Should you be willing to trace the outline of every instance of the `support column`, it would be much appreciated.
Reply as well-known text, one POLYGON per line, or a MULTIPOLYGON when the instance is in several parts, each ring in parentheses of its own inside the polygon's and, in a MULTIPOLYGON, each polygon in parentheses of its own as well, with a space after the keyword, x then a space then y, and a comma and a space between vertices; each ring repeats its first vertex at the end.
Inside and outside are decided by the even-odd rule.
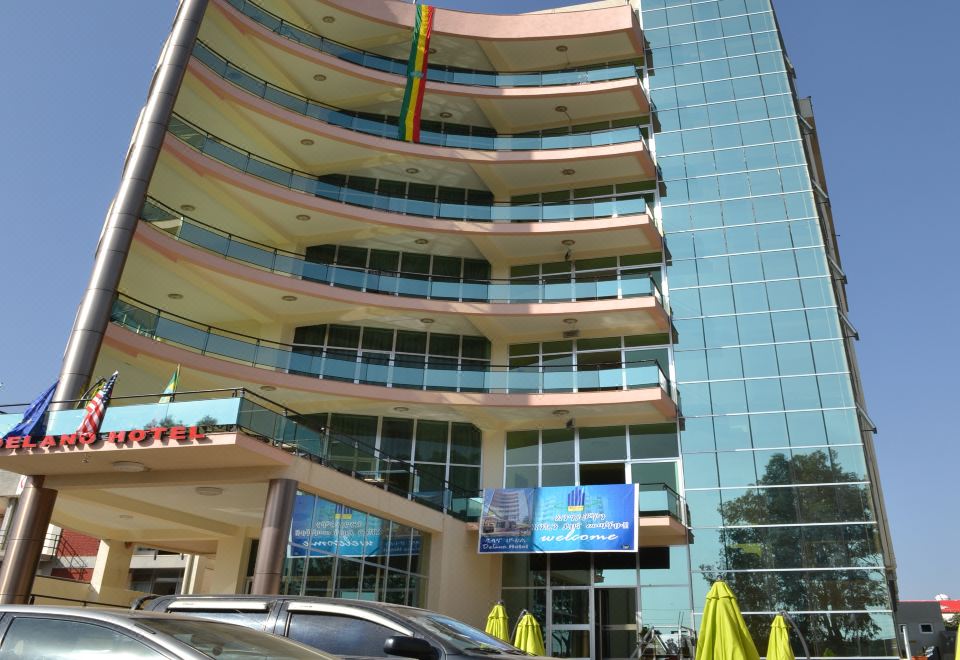
POLYGON ((135 544, 116 540, 101 540, 90 582, 91 587, 100 595, 105 589, 129 590, 129 572, 135 544))
POLYGON ((208 0, 182 0, 170 34, 163 48, 146 103, 141 113, 125 163, 119 189, 109 209, 97 250, 93 271, 80 307, 64 355, 59 384, 53 400, 64 400, 79 396, 91 376, 110 317, 113 301, 138 222, 148 186, 161 150, 170 116, 186 70, 208 0))
POLYGON ((208 588, 211 594, 238 594, 244 592, 244 582, 248 565, 250 545, 249 540, 244 533, 239 536, 222 538, 218 540, 213 569, 208 588))
POLYGON ((0 567, 0 604, 24 604, 28 602, 57 495, 57 491, 43 487, 44 476, 32 476, 28 477, 9 528, 3 563, 0 567))
POLYGON ((272 479, 269 484, 254 572, 252 590, 252 594, 278 594, 280 590, 283 566, 289 537, 298 484, 294 479, 272 479))

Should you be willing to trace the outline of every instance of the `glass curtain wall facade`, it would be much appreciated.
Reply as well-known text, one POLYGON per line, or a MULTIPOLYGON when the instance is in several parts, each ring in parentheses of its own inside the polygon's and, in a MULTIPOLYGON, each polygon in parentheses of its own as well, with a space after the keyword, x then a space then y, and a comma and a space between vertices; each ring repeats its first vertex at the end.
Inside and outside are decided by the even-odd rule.
POLYGON ((722 577, 731 584, 756 641, 766 640, 771 618, 780 608, 792 612, 816 656, 895 657, 894 627, 878 517, 879 501, 871 481, 844 336, 824 244, 788 68, 770 0, 642 0, 644 31, 652 47, 655 72, 649 80, 661 127, 654 140, 666 192, 661 198, 662 218, 671 259, 667 277, 676 333, 675 372, 684 419, 680 436, 684 487, 692 529, 689 572, 693 607, 699 613, 712 580, 722 577))

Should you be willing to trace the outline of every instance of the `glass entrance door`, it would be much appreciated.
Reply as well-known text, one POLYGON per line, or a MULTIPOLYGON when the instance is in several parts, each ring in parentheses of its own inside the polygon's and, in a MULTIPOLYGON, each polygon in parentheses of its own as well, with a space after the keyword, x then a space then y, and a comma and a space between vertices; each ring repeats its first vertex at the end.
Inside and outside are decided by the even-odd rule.
POLYGON ((594 657, 598 660, 620 660, 638 657, 637 639, 637 588, 609 588, 595 587, 594 592, 594 657))

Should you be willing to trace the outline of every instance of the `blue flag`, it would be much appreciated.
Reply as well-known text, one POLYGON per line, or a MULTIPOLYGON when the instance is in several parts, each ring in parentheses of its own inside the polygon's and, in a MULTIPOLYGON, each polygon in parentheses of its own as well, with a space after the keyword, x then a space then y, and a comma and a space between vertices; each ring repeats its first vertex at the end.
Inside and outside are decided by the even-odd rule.
POLYGON ((46 425, 45 418, 45 414, 60 380, 58 380, 40 395, 29 407, 24 413, 22 420, 14 427, 4 435, 2 439, 14 436, 44 435, 46 425))

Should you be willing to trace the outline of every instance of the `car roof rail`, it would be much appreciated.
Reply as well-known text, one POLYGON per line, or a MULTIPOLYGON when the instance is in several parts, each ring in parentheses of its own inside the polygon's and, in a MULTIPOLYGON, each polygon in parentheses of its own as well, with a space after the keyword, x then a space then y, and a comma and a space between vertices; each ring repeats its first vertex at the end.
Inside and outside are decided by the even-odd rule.
POLYGON ((161 594, 146 594, 139 597, 132 601, 130 609, 133 610, 140 610, 143 604, 147 601, 161 597, 161 594))

